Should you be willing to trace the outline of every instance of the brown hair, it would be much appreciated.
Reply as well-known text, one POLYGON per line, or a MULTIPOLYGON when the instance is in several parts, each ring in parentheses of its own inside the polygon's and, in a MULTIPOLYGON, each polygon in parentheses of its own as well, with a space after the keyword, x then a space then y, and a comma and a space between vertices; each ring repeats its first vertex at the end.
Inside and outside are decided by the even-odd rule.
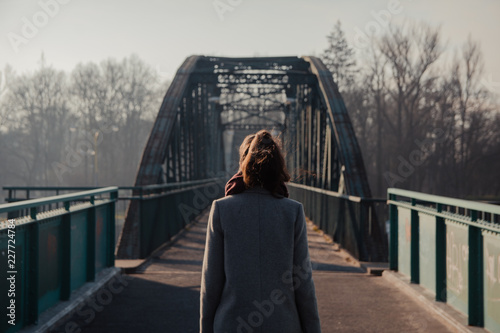
POLYGON ((261 130, 255 134, 247 149, 245 145, 251 136, 247 136, 240 147, 240 168, 242 172, 245 185, 249 188, 254 187, 262 187, 274 194, 278 194, 280 185, 290 180, 290 176, 286 167, 284 158, 279 146, 277 139, 272 136, 267 130, 261 130))
POLYGON ((240 146, 239 151, 240 159, 239 163, 240 171, 242 170, 241 167, 242 164, 244 160, 248 153, 248 151, 252 142, 255 137, 255 134, 251 134, 247 136, 246 136, 241 145, 240 146))

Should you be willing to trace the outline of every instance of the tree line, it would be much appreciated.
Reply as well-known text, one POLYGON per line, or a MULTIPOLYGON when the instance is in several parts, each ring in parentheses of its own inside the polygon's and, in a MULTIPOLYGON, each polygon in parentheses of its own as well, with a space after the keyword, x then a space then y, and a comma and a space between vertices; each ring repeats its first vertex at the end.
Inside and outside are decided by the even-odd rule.
POLYGON ((439 29, 424 23, 406 23, 398 25, 390 25, 383 35, 371 38, 371 44, 362 49, 354 49, 347 43, 341 23, 339 21, 327 37, 328 45, 322 55, 322 59, 331 71, 344 99, 360 145, 372 190, 375 196, 385 196, 387 187, 394 187, 453 197, 481 199, 500 199, 500 178, 498 172, 500 168, 500 117, 498 97, 484 82, 484 65, 479 44, 469 37, 458 51, 454 52, 447 48, 439 29))
POLYGON ((161 82, 157 72, 135 55, 120 60, 108 59, 98 64, 92 62, 78 65, 69 73, 55 69, 47 64, 42 54, 38 69, 31 73, 17 74, 7 65, 1 75, 0 110, 0 185, 59 186, 131 185, 134 181, 141 154, 167 86, 167 82, 161 82))
MULTIPOLYGON (((362 152, 372 191, 375 196, 384 196, 389 186, 455 197, 491 199, 500 199, 500 183, 497 171, 500 167, 500 114, 497 96, 483 84, 483 61, 479 44, 469 37, 455 54, 446 45, 439 29, 423 23, 409 23, 389 26, 383 35, 374 38, 362 48, 354 49, 347 42, 341 23, 337 22, 327 39, 327 46, 321 57, 332 73, 347 106, 362 152)), ((67 186, 133 184, 141 155, 168 83, 161 81, 156 71, 134 55, 121 60, 107 59, 99 63, 78 64, 69 74, 47 65, 42 55, 38 69, 30 73, 18 74, 7 65, 0 74, 0 185, 24 185, 67 186)))

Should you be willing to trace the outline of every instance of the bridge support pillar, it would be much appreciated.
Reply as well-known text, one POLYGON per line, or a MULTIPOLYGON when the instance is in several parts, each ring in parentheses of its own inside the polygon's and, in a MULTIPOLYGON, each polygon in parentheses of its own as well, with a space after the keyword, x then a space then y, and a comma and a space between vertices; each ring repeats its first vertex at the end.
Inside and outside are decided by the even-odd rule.
MULTIPOLYGON (((420 283, 420 264, 419 247, 420 243, 419 236, 419 218, 418 211, 412 209, 411 214, 411 255, 410 253, 411 259, 411 283, 420 283)), ((411 205, 416 206, 416 200, 412 199, 411 205)))
MULTIPOLYGON (((436 276, 436 290, 435 288, 436 301, 445 302, 447 301, 447 297, 446 290, 447 287, 446 280, 446 225, 444 219, 441 217, 436 217, 436 237, 435 241, 436 255, 436 264, 435 268, 436 276)), ((440 213, 442 210, 442 205, 438 203, 437 207, 437 211, 440 213)))
MULTIPOLYGON (((390 231, 389 266, 390 270, 398 271, 398 210, 396 205, 390 204, 389 205, 390 231)), ((389 194, 389 201, 396 200, 395 195, 389 194)))
MULTIPOLYGON (((475 226, 469 226, 469 233, 468 237, 469 241, 469 255, 468 278, 469 283, 468 290, 468 324, 475 326, 484 326, 484 305, 483 276, 484 272, 483 259, 483 241, 481 229, 475 226)), ((477 211, 471 211, 471 219, 476 222, 477 219, 477 211)))

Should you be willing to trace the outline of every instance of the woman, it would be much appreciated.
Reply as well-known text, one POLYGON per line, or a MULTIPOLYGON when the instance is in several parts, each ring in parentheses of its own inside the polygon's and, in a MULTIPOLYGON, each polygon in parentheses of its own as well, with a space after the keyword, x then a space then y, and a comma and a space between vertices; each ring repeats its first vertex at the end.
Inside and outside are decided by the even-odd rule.
POLYGON ((283 194, 284 183, 290 178, 286 168, 283 156, 275 139, 266 131, 260 131, 240 146, 240 169, 245 187, 243 192, 220 199, 213 202, 208 224, 206 245, 202 273, 200 300, 200 333, 213 332, 217 333, 230 332, 284 332, 288 333, 311 332, 320 332, 320 326, 307 241, 307 230, 302 205, 295 201, 285 198, 283 194))

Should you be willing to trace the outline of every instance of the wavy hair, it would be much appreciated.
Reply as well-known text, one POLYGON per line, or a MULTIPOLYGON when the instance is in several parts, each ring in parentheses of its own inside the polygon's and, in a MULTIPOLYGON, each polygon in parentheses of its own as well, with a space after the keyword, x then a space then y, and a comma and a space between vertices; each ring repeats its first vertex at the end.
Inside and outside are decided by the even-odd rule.
POLYGON ((275 138, 266 130, 262 130, 254 134, 246 137, 240 148, 240 169, 242 172, 244 182, 247 188, 258 187, 262 187, 268 190, 275 195, 279 192, 280 185, 290 180, 290 176, 287 170, 284 157, 279 146, 279 141, 275 138), (247 149, 246 144, 250 143, 247 149))
POLYGON ((242 171, 241 167, 244 160, 248 153, 250 146, 252 142, 255 137, 255 134, 251 134, 247 136, 246 136, 241 145, 240 144, 239 153, 240 158, 239 163, 240 171, 242 171))

